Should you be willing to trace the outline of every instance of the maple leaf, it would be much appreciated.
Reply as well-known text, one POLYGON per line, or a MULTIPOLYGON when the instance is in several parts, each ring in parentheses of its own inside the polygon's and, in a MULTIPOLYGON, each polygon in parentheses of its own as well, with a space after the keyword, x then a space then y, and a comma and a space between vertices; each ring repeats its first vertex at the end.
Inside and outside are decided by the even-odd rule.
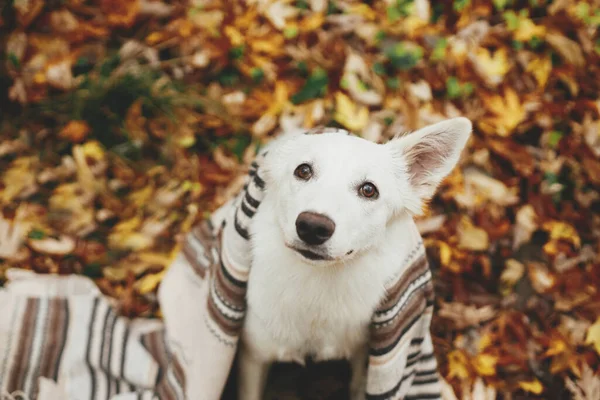
POLYGON ((592 400, 600 397, 600 378, 587 364, 584 365, 581 378, 576 381, 571 380, 570 378, 566 378, 565 382, 567 388, 573 395, 574 400, 592 400))
POLYGON ((487 80, 490 84, 495 86, 501 83, 504 77, 509 71, 511 67, 510 63, 508 61, 507 52, 505 48, 501 48, 493 53, 489 50, 485 48, 479 48, 472 54, 470 54, 470 59, 480 76, 487 80))
POLYGON ((494 134, 504 137, 510 136, 518 125, 525 120, 527 114, 516 92, 511 88, 505 88, 503 96, 497 95, 483 96, 485 108, 494 116, 484 118, 479 124, 480 128, 487 133, 494 134))

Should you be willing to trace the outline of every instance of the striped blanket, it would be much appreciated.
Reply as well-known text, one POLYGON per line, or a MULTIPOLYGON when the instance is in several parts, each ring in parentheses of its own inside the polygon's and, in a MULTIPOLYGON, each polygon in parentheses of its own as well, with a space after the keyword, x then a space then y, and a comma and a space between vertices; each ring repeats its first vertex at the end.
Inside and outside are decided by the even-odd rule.
MULTIPOLYGON (((251 168, 243 191, 187 234, 180 253, 170 267, 159 289, 159 297, 164 321, 128 320, 115 314, 109 303, 88 279, 75 276, 63 277, 41 276, 25 271, 9 270, 9 284, 0 293, 0 391, 6 398, 57 399, 183 399, 216 400, 221 398, 233 363, 246 308, 245 295, 251 261, 249 224, 263 197, 266 185, 260 174, 261 161, 269 154, 265 151, 257 157, 251 168)), ((366 398, 371 399, 439 399, 441 388, 429 330, 433 305, 433 287, 422 241, 416 227, 405 239, 413 242, 413 250, 398 262, 404 265, 400 276, 390 277, 386 296, 372 318, 366 398)))

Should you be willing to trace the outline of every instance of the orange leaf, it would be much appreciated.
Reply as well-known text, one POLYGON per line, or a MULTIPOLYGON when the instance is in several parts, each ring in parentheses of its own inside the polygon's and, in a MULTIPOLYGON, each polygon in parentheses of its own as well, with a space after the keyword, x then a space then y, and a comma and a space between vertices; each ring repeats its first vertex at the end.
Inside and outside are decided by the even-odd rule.
POLYGON ((88 124, 84 121, 76 120, 71 121, 60 130, 59 136, 72 142, 78 143, 84 140, 90 132, 90 128, 88 124))

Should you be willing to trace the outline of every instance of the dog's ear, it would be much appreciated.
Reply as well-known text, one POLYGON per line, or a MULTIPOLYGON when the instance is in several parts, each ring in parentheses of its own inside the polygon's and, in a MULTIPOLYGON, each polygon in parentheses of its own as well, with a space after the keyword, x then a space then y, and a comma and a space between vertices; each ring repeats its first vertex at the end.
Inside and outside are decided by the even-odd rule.
POLYGON ((443 179, 449 174, 456 165, 472 131, 472 123, 466 118, 460 117, 443 121, 426 127, 409 134, 396 138, 387 143, 401 170, 400 174, 408 178, 410 186, 418 198, 418 203, 409 208, 412 212, 418 213, 422 203, 430 199, 443 179))

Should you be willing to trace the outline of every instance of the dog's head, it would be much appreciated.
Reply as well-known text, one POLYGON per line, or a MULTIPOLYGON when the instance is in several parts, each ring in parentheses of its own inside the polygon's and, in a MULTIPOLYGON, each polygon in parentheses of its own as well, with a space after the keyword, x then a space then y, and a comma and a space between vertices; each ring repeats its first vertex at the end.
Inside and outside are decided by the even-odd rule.
POLYGON ((438 185, 454 168, 471 133, 472 124, 467 118, 455 118, 432 125, 382 144, 377 144, 341 131, 307 135, 299 134, 290 135, 272 146, 265 160, 264 171, 269 196, 273 196, 275 217, 286 245, 306 260, 317 263, 342 261, 378 244, 386 234, 386 225, 402 213, 420 214, 424 203, 433 196, 438 185))

